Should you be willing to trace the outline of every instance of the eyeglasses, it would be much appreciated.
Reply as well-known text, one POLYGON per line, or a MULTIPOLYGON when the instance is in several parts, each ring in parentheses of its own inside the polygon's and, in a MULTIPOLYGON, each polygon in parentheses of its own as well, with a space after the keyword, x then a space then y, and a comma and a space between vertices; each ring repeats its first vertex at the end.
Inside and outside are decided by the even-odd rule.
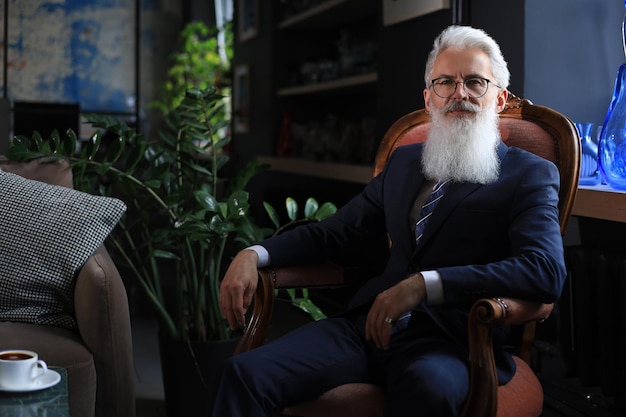
MULTIPOLYGON (((463 88, 470 98, 479 98, 485 95, 488 89, 489 84, 493 82, 488 79, 480 77, 469 78, 461 82, 458 82, 451 78, 445 77, 440 77, 431 81, 431 86, 436 95, 442 98, 446 99, 452 96, 456 91, 458 84, 463 84, 463 88)), ((494 83, 493 85, 499 88, 502 88, 494 83)))

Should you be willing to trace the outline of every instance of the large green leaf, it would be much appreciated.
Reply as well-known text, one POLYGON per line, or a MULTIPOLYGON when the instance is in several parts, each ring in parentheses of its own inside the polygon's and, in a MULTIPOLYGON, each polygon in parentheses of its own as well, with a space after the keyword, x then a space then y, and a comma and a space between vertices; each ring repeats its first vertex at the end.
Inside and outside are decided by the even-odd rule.
POLYGON ((315 321, 320 320, 326 318, 326 316, 323 312, 311 299, 307 298, 302 298, 300 299, 295 299, 293 304, 311 316, 315 321))
POLYGON ((31 140, 24 136, 17 136, 12 140, 10 148, 6 151, 5 155, 8 159, 16 161, 25 161, 37 158, 44 156, 37 148, 33 142, 33 151, 29 147, 31 144, 31 140))
POLYGON ((94 160, 96 155, 99 151, 102 139, 102 131, 96 131, 91 138, 87 143, 86 151, 88 155, 86 155, 89 160, 94 160))
POLYGON ((337 208, 333 203, 327 202, 326 201, 317 211, 313 217, 317 220, 322 220, 329 217, 335 213, 336 213, 337 209, 337 208))
POLYGON ((291 197, 287 197, 285 205, 286 203, 287 214, 288 218, 292 221, 294 221, 297 219, 298 205, 296 201, 296 200, 291 197))
POLYGON ((195 192, 195 197, 201 207, 210 212, 216 213, 220 211, 219 203, 214 196, 210 194, 207 190, 202 189, 195 192))
POLYGON ((49 139, 48 143, 50 143, 51 150, 56 153, 58 153, 61 148, 61 139, 59 133, 57 129, 53 129, 53 130, 50 135, 50 139, 49 139))
POLYGON ((116 163, 124 151, 126 143, 126 139, 122 136, 118 136, 110 140, 105 160, 112 164, 116 163))
POLYGON ((154 258, 169 259, 180 260, 180 257, 173 253, 168 251, 160 250, 154 250, 151 254, 154 258))
POLYGON ((304 217, 308 219, 313 217, 317 211, 319 207, 319 205, 317 201, 313 198, 308 198, 305 204, 304 215, 304 217))
POLYGON ((242 190, 238 190, 231 194, 228 200, 228 217, 241 217, 246 215, 248 211, 249 207, 248 200, 249 196, 247 192, 242 190))
POLYGON ((208 176, 212 176, 213 175, 211 171, 203 166, 198 164, 193 163, 189 165, 189 166, 197 172, 208 176))
POLYGON ((280 223, 277 212, 273 206, 267 202, 263 201, 263 205, 270 219, 274 225, 277 229, 280 227, 280 223))
POLYGON ((139 143, 131 147, 127 154, 126 165, 126 170, 130 173, 132 173, 140 162, 144 156, 147 145, 146 143, 139 143))
POLYGON ((62 142, 64 154, 68 156, 74 156, 77 150, 77 145, 78 139, 75 132, 71 129, 68 129, 65 134, 64 140, 62 142))

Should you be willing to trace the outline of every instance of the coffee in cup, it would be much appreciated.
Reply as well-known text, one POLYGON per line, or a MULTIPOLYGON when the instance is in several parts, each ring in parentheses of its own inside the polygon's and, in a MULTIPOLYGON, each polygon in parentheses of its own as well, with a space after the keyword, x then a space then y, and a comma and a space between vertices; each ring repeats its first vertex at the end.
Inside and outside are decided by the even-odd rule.
POLYGON ((39 360, 36 352, 25 350, 5 350, 0 352, 0 388, 15 390, 31 388, 38 378, 47 372, 47 365, 43 360, 39 360))

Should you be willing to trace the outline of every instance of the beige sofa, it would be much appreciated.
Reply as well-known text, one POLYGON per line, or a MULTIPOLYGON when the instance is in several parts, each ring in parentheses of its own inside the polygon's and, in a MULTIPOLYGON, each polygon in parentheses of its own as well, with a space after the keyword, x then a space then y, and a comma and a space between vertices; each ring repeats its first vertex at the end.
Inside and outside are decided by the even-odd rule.
MULTIPOLYGON (((127 295, 123 282, 112 260, 104 247, 100 246, 96 253, 89 258, 78 274, 74 290, 74 303, 77 331, 51 326, 5 321, 0 323, 0 349, 14 348, 18 347, 35 351, 51 366, 63 367, 67 370, 68 378, 70 413, 71 417, 133 417, 135 413, 134 376, 131 328, 127 295)), ((72 188, 72 176, 67 164, 41 164, 36 161, 18 164, 0 160, 0 169, 31 179, 72 188)))

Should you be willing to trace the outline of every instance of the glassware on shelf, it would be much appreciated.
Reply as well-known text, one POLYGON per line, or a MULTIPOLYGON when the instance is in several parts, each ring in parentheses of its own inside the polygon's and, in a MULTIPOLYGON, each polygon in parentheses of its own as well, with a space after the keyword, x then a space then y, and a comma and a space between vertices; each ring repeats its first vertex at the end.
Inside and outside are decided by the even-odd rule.
POLYGON ((600 184, 602 178, 599 170, 598 157, 598 148, 592 137, 593 127, 594 127, 593 123, 575 123, 579 133, 581 142, 581 154, 582 152, 579 185, 596 185, 600 184))
POLYGON ((615 83, 615 87, 612 100, 608 110, 600 136, 598 149, 600 169, 605 182, 614 189, 626 190, 626 90, 626 64, 622 64, 619 69, 615 83))
MULTIPOLYGON (((626 72, 626 64, 622 64, 617 73, 613 95, 601 132, 598 147, 600 170, 604 180, 610 187, 621 190, 626 190, 626 72)), ((625 55, 626 53, 626 12, 622 24, 622 38, 625 55)))

